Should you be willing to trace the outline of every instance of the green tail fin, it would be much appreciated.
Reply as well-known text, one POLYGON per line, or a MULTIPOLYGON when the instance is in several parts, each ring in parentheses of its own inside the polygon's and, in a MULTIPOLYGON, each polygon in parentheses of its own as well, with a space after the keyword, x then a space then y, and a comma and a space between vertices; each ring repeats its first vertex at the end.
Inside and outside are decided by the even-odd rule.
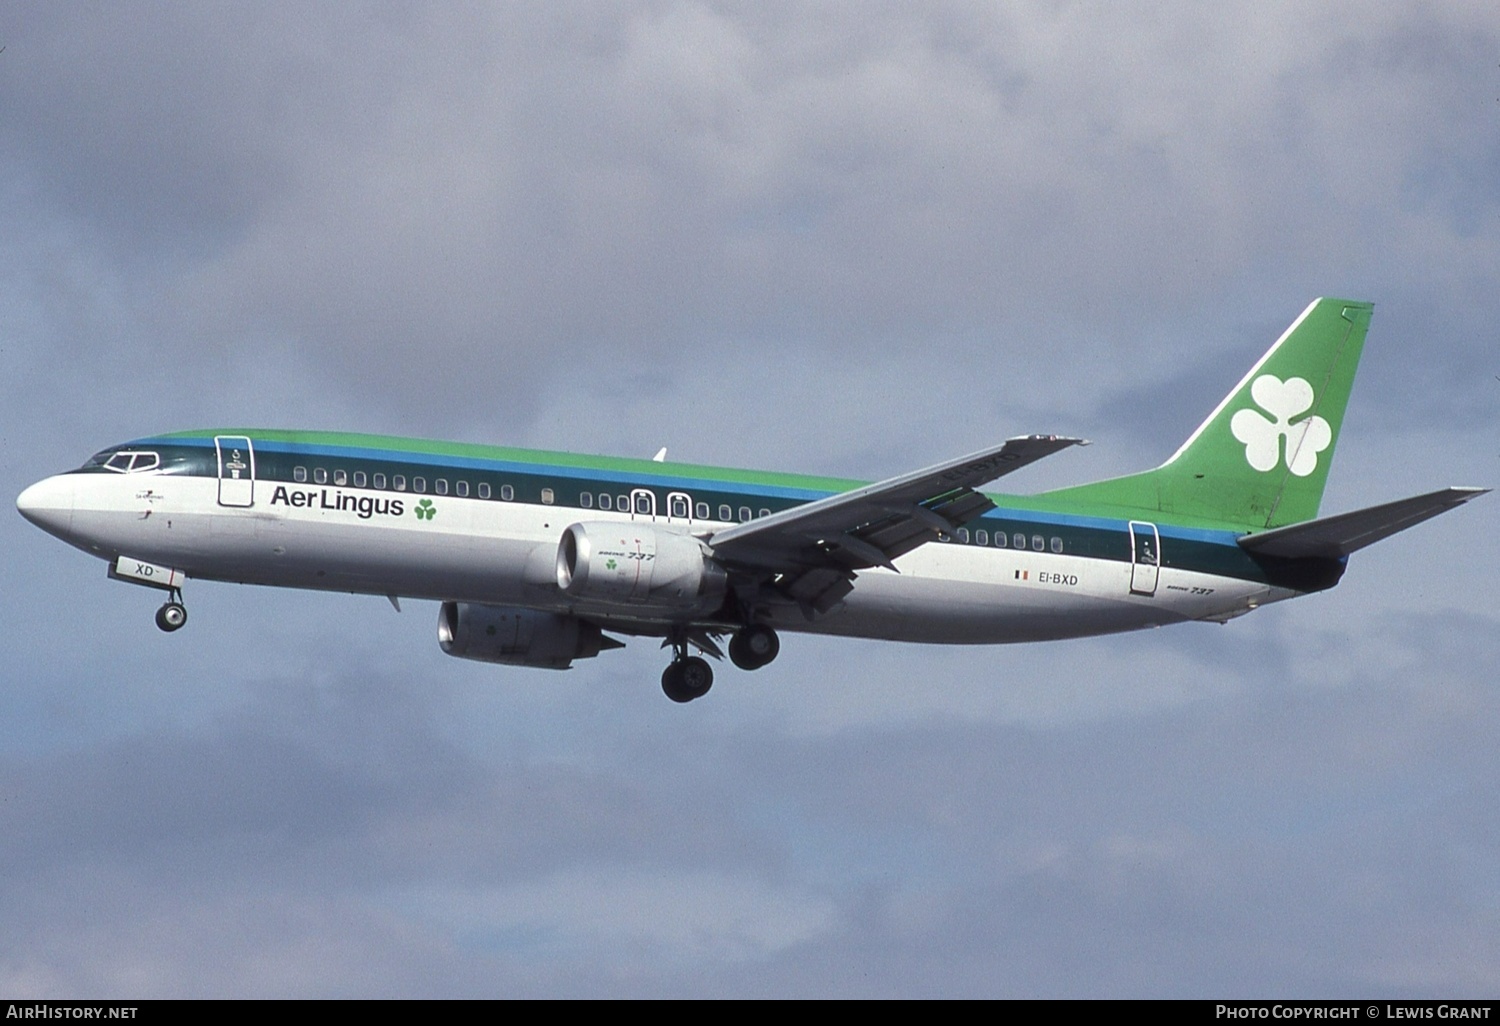
POLYGON ((1271 528, 1316 518, 1372 311, 1370 303, 1325 298, 1314 301, 1166 463, 1152 471, 1046 493, 1050 497, 1160 513, 1187 522, 1210 522, 1246 528, 1271 528))

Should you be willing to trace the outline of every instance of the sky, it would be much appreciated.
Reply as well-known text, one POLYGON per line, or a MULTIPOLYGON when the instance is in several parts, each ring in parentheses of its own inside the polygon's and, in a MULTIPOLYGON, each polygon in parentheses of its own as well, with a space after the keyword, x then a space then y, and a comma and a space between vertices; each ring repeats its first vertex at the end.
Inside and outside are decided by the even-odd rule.
MULTIPOLYGON (((0 490, 11 495, 115 442, 170 430, 231 425, 352 430, 583 451, 878 480, 1022 433, 1078 434, 1094 440, 1005 480, 1022 493, 1143 469, 1164 460, 1315 295, 1373 300, 1377 308, 1322 509, 1334 513, 1447 486, 1500 485, 1500 12, 1491 2, 1436 3, 892 3, 8 4, 0 13, 0 490)), ((1356 555, 1340 587, 1232 622, 1037 646, 948 648, 785 635, 777 663, 752 675, 726 668, 705 700, 677 707, 659 692, 664 655, 647 639, 560 673, 467 663, 440 653, 434 604, 190 582, 188 628, 168 637, 152 626, 156 593, 107 581, 103 565, 11 516, 0 520, 11 583, 0 602, 0 993, 24 997, 791 996, 1494 996, 1500 989, 1500 504, 1487 497, 1356 555)))

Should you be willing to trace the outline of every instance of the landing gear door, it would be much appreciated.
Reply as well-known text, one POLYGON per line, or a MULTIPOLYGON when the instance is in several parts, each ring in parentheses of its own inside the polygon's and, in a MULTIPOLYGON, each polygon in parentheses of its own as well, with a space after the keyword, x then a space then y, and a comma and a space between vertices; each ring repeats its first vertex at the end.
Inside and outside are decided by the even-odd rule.
POLYGON ((1131 521, 1129 525, 1132 553, 1131 594, 1153 596, 1157 588, 1160 564, 1160 544, 1159 533, 1155 525, 1150 523, 1131 521))
POLYGON ((253 449, 249 438, 242 436, 215 436, 219 482, 218 501, 220 505, 232 507, 253 507, 255 470, 253 449))

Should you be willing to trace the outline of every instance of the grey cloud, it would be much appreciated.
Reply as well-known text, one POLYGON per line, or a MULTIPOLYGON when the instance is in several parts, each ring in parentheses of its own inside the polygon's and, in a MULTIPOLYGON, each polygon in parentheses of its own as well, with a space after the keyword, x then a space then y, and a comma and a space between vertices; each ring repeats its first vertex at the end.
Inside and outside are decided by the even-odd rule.
MULTIPOLYGON (((1389 209, 1415 179, 1459 185, 1471 176, 1430 172, 1489 166, 1462 88, 1441 74, 1495 29, 1462 10, 1417 32, 1416 56, 1401 58, 1414 27, 1396 11, 1353 22, 1304 12, 1283 28, 1243 15, 1218 32, 1202 11, 1159 22, 1111 12, 860 9, 852 36, 849 10, 794 8, 768 13, 710 6, 574 7, 547 16, 527 7, 282 12, 264 7, 180 16, 139 8, 56 15, 20 38, 12 71, 25 115, 10 136, 35 179, 66 169, 51 190, 102 228, 112 250, 150 253, 152 237, 176 239, 202 258, 159 268, 160 311, 146 321, 177 353, 202 362, 187 339, 248 331, 297 346, 337 389, 382 396, 411 411, 416 397, 442 387, 463 410, 499 402, 520 422, 534 416, 559 363, 604 376, 646 372, 687 354, 717 361, 733 339, 793 366, 813 336, 855 358, 968 340, 958 355, 972 357, 978 331, 1024 362, 1026 330, 1038 317, 1126 336, 1174 300, 1194 311, 1237 301, 1245 265, 1331 263, 1353 278, 1388 239, 1389 209), (84 120, 70 131, 58 109, 84 120)), ((1407 210, 1405 235, 1431 235, 1424 263, 1463 243, 1439 211, 1407 210)))
MULTIPOLYGON (((215 726, 141 732, 86 750, 5 760, 7 950, 5 977, 60 994, 127 980, 148 994, 690 993, 1199 995, 1227 990, 1316 994, 1345 989, 1462 995, 1485 991, 1496 851, 1488 731, 1496 700, 1466 669, 1495 662, 1493 623, 1476 617, 1457 641, 1424 625, 1377 624, 1386 647, 1349 667, 1343 642, 1255 628, 1184 635, 1204 664, 1259 665, 1259 675, 1156 708, 1074 721, 874 723, 797 736, 783 728, 787 682, 740 682, 750 717, 675 719, 666 746, 652 718, 616 717, 575 755, 565 719, 549 715, 525 754, 502 734, 482 757, 455 743, 444 724, 460 691, 416 691, 402 678, 250 683, 252 700, 215 726)), ((920 651, 823 684, 852 698, 897 697, 920 677, 920 651)), ((1124 663, 1150 675, 1171 665, 1161 647, 1101 642, 1084 659, 1095 674, 1124 663)), ((522 682, 499 682, 462 700, 522 714, 522 682)), ((594 699, 628 707, 640 694, 594 699)), ((1043 690, 1047 681, 987 682, 1043 690)))

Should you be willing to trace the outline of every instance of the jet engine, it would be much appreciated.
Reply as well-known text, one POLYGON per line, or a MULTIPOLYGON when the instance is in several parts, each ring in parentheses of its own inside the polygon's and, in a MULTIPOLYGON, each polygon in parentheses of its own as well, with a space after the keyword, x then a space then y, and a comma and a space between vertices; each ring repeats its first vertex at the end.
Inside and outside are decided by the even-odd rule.
POLYGON ((472 603, 445 602, 441 605, 438 627, 438 642, 445 653, 456 657, 503 664, 567 670, 573 660, 597 656, 601 650, 623 647, 623 643, 604 635, 599 627, 571 616, 520 608, 472 603))
POLYGON ((557 554, 557 584, 562 591, 574 599, 668 611, 709 613, 718 610, 727 591, 727 575, 706 544, 691 535, 636 522, 592 523, 573 524, 562 535, 557 554))

